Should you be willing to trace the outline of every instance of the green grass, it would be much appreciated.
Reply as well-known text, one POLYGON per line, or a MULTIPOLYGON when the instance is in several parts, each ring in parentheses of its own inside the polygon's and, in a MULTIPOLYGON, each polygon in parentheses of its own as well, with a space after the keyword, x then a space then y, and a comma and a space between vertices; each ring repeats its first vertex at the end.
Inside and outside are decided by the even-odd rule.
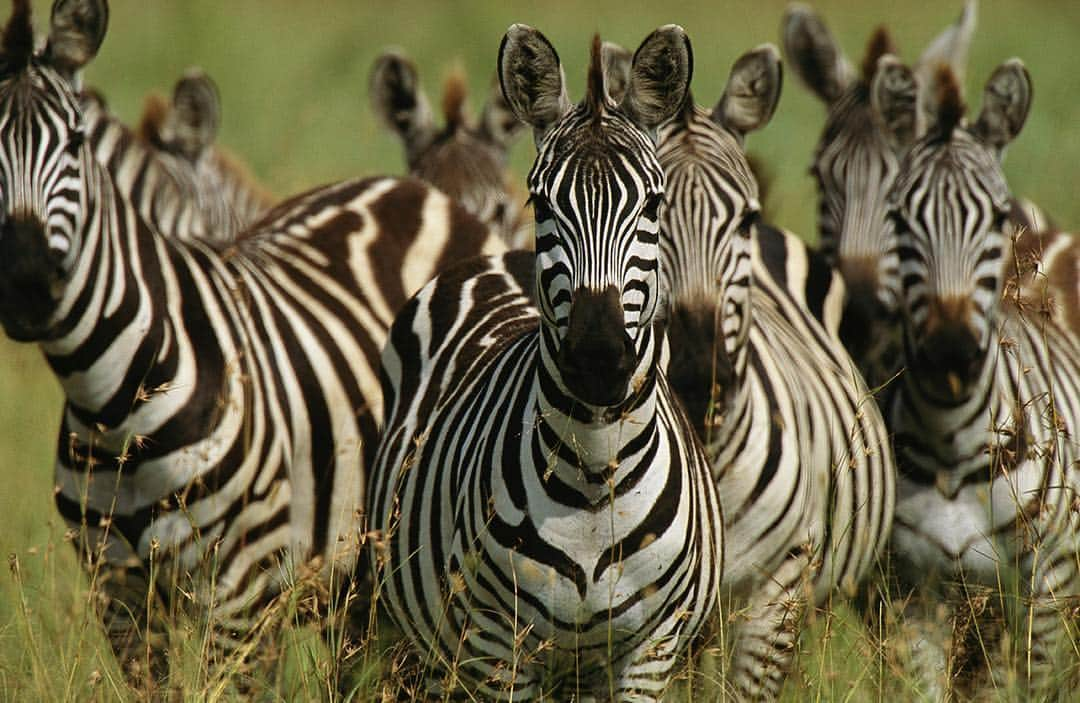
MULTIPOLYGON (((86 74, 88 83, 102 90, 119 116, 134 122, 147 91, 167 92, 185 67, 199 64, 218 82, 224 106, 223 142, 246 160, 271 190, 283 196, 324 182, 357 175, 400 172, 404 161, 398 144, 374 125, 366 100, 367 73, 374 57, 385 45, 401 45, 416 59, 433 102, 450 62, 459 61, 468 71, 476 109, 489 85, 500 37, 510 22, 526 22, 542 29, 561 52, 573 96, 580 96, 589 39, 594 30, 631 48, 657 25, 675 21, 686 28, 695 46, 695 96, 708 104, 720 96, 730 65, 739 54, 763 42, 776 42, 784 1, 736 0, 680 5, 607 0, 585 3, 466 1, 453 3, 262 0, 113 1, 110 28, 101 52, 86 74)), ((52 463, 61 402, 58 386, 35 348, 0 340, 0 516, 0 551, 10 567, 0 573, 0 700, 131 700, 139 694, 128 689, 89 607, 92 595, 52 503, 52 463)), ((1064 226, 1080 224, 1074 172, 1080 158, 1080 74, 1076 70, 1075 40, 1080 34, 1080 4, 1067 0, 983 0, 967 78, 967 99, 977 109, 982 85, 994 66, 1013 55, 1025 59, 1035 83, 1035 102, 1028 124, 1009 152, 1005 168, 1015 193, 1033 198, 1064 226)), ((840 603, 814 615, 800 644, 799 669, 785 692, 786 701, 911 700, 919 695, 902 667, 903 621, 884 614, 867 628, 846 604, 840 603)), ((815 192, 806 171, 824 116, 824 109, 790 74, 775 119, 748 143, 773 174, 768 205, 777 222, 813 239, 815 192)), ((330 683, 339 658, 299 620, 306 603, 300 592, 285 596, 272 616, 288 626, 264 655, 284 650, 282 665, 255 672, 251 688, 260 699, 280 700, 337 695, 330 683)), ((916 8, 912 3, 829 1, 816 3, 855 62, 875 24, 888 22, 906 59, 914 59, 926 42, 959 13, 960 0, 916 8)), ((173 622, 174 681, 188 699, 239 697, 235 689, 207 675, 198 621, 179 617, 173 622)), ((381 650, 340 643, 346 686, 358 701, 376 698, 381 650)), ((522 179, 534 151, 527 137, 514 150, 513 168, 522 179)), ((39 28, 44 29, 49 3, 35 0, 39 28)))

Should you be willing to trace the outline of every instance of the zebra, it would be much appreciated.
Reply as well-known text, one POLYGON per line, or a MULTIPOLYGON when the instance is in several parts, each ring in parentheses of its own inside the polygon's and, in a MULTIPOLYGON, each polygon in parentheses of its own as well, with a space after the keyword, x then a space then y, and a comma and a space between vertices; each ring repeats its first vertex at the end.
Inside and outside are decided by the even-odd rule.
POLYGON ((372 109, 379 121, 401 139, 410 175, 426 180, 454 198, 479 219, 499 231, 511 248, 523 248, 532 237, 530 219, 513 187, 507 166, 508 152, 523 127, 504 100, 499 86, 494 84, 477 123, 472 124, 464 110, 468 87, 460 70, 450 73, 444 85, 442 103, 444 126, 441 130, 435 125, 426 95, 421 88, 416 65, 398 49, 387 49, 375 60, 369 80, 369 96, 372 109))
MULTIPOLYGON (((1077 471, 1080 456, 1074 432, 1080 424, 1080 337, 1051 317, 1027 309, 1006 291, 1007 225, 1013 206, 1000 163, 1002 152, 1021 130, 1031 103, 1031 79, 1022 62, 1015 58, 997 67, 985 85, 981 111, 974 123, 966 124, 959 84, 947 66, 936 78, 935 115, 921 138, 896 130, 893 137, 909 145, 887 199, 902 287, 903 356, 907 368, 885 413, 895 438, 900 480, 892 545, 901 578, 915 593, 928 593, 942 581, 957 581, 967 590, 980 585, 993 593, 991 601, 1008 609, 1010 574, 1015 573, 1020 599, 1021 679, 1028 688, 1049 690, 1062 682, 1050 678, 1053 658, 1080 592, 1080 518, 1077 471)), ((871 88, 872 103, 887 126, 912 119, 915 108, 909 97, 913 72, 893 57, 886 57, 871 88)))
POLYGON ((110 172, 117 186, 144 218, 163 234, 207 242, 218 248, 227 247, 244 230, 270 209, 274 198, 249 175, 245 166, 214 143, 220 117, 220 100, 214 82, 201 70, 189 69, 175 85, 170 104, 154 94, 148 97, 138 126, 134 131, 110 113, 104 99, 95 90, 83 89, 79 96, 87 128, 87 135, 97 158, 110 172))
MULTIPOLYGON (((844 289, 837 273, 796 236, 761 223, 757 185, 743 148, 746 135, 768 123, 779 100, 781 81, 779 50, 766 44, 742 55, 734 63, 723 95, 711 111, 696 105, 692 98, 658 132, 657 156, 665 171, 667 203, 660 226, 662 280, 670 298, 669 380, 706 446, 725 509, 725 593, 746 607, 736 632, 728 677, 737 700, 776 699, 793 658, 804 602, 822 603, 837 590, 850 594, 869 572, 890 533, 895 495, 895 464, 884 420, 836 333, 844 289)), ((625 76, 625 53, 612 47, 609 72, 625 76)))
MULTIPOLYGON (((818 186, 821 249, 843 273, 849 292, 841 329, 844 341, 873 388, 886 383, 898 373, 901 345, 898 298, 900 293, 899 266, 893 255, 891 224, 885 216, 885 197, 897 174, 901 152, 891 130, 876 123, 869 90, 882 56, 897 53, 886 30, 879 28, 871 37, 859 78, 822 20, 806 5, 794 4, 786 12, 782 30, 785 52, 804 84, 830 108, 811 169, 818 186)), ((1080 260, 1080 240, 1054 227, 1039 207, 1027 199, 1013 198, 1009 211, 1009 233, 1014 255, 1008 257, 1007 288, 1017 290, 1034 305, 1045 307, 1062 323, 1080 332, 1080 292, 1074 284, 1080 260)), ((904 133, 920 134, 926 121, 932 118, 936 68, 943 64, 950 66, 955 77, 963 84, 964 67, 975 25, 975 1, 968 0, 959 18, 930 43, 917 62, 907 98, 920 106, 904 127, 904 133)))
MULTIPOLYGON (((887 382, 896 372, 900 350, 898 313, 899 283, 897 262, 893 255, 891 224, 885 219, 885 196, 898 171, 899 161, 888 132, 876 124, 868 93, 881 56, 897 53, 888 32, 881 26, 872 34, 860 72, 856 72, 822 20, 807 5, 791 4, 782 21, 783 48, 790 64, 806 86, 828 106, 828 115, 810 167, 819 192, 819 250, 840 270, 848 291, 841 329, 842 338, 873 388, 887 382)), ((921 76, 940 63, 947 63, 961 76, 975 25, 975 2, 969 0, 958 20, 939 35, 920 56, 917 71, 921 76)), ((916 132, 926 110, 919 110, 906 128, 916 132)))
MULTIPOLYGON (((215 141, 221 118, 221 102, 216 83, 200 68, 189 68, 176 84, 169 104, 154 93, 147 98, 137 130, 137 136, 174 159, 163 160, 179 185, 178 190, 195 193, 186 201, 196 203, 205 213, 201 224, 194 215, 182 211, 172 216, 176 230, 203 231, 214 237, 213 243, 225 245, 272 208, 276 201, 266 188, 257 182, 246 165, 215 141)), ((168 204, 163 203, 154 211, 167 211, 168 204)))
POLYGON ((670 681, 678 657, 715 608, 723 560, 722 515, 705 456, 658 367, 662 350, 658 270, 658 219, 665 183, 650 133, 683 101, 692 69, 690 42, 681 28, 668 24, 647 36, 635 54, 626 95, 618 105, 604 95, 599 38, 593 41, 586 99, 571 107, 555 50, 540 31, 513 24, 499 46, 499 77, 505 97, 520 118, 533 127, 538 153, 528 180, 536 219, 536 250, 469 262, 438 276, 413 298, 394 322, 383 357, 385 427, 369 486, 370 526, 381 537, 373 548, 381 589, 377 597, 420 652, 428 695, 467 695, 486 700, 659 700, 670 681))
POLYGON ((214 629, 213 644, 226 653, 249 633, 261 606, 309 568, 327 583, 347 582, 360 549, 366 469, 373 457, 381 406, 377 359, 395 312, 438 268, 461 258, 505 250, 498 238, 443 194, 417 180, 374 178, 334 184, 291 198, 270 212, 256 231, 223 253, 204 243, 163 236, 147 223, 95 155, 74 83, 76 74, 97 52, 106 31, 108 11, 104 0, 56 0, 47 43, 36 52, 29 3, 17 0, 0 43, 0 324, 11 340, 37 343, 66 395, 55 461, 56 507, 77 533, 83 559, 110 602, 104 614, 116 652, 126 668, 135 655, 153 585, 164 599, 176 592, 189 593, 214 629))

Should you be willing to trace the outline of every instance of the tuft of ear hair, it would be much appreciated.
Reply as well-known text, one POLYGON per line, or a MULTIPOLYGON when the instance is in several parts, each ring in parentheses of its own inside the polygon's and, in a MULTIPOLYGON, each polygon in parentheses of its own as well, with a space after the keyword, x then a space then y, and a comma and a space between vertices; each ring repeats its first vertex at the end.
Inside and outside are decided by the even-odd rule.
POLYGON ((960 123, 964 116, 966 109, 956 77, 949 65, 943 64, 938 69, 935 76, 936 91, 935 102, 935 120, 934 129, 939 133, 940 137, 947 140, 951 136, 953 131, 960 123))
POLYGON ((640 128, 654 129, 677 113, 683 106, 688 94, 693 71, 693 57, 691 43, 682 27, 675 25, 667 25, 651 32, 634 53, 627 92, 621 103, 621 108, 640 128))
POLYGON ((465 103, 468 91, 463 69, 457 64, 447 76, 443 86, 442 107, 445 125, 448 132, 452 133, 464 125, 466 121, 465 108, 465 103))
POLYGON ((58 70, 64 73, 70 79, 97 54, 106 32, 109 12, 106 0, 56 0, 52 8, 48 41, 44 52, 47 59, 58 70))
POLYGON ((571 105, 565 89, 565 81, 560 61, 554 48, 544 35, 528 25, 514 24, 509 27, 500 45, 498 60, 500 85, 506 102, 520 120, 533 127, 535 140, 538 144, 559 119, 569 110, 571 105))
POLYGON ((34 43, 30 4, 29 0, 14 0, 11 16, 4 30, 2 41, 0 48, 3 62, 10 70, 20 68, 26 65, 33 53, 34 43))
POLYGON ((884 26, 879 26, 874 31, 868 41, 867 47, 861 67, 862 80, 868 85, 872 82, 877 71, 879 59, 886 55, 897 55, 898 52, 888 31, 884 26))

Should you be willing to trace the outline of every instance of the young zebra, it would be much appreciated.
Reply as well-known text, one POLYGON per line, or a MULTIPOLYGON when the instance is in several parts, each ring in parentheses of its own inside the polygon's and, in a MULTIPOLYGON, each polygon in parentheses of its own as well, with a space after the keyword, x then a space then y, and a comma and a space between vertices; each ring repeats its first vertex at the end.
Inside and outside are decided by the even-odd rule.
MULTIPOLYGON (((792 661, 804 603, 823 603, 837 588, 850 594, 871 568, 891 528, 896 470, 883 418, 838 338, 821 320, 837 320, 844 290, 833 270, 797 237, 760 223, 757 185, 743 149, 746 134, 768 123, 779 99, 781 80, 780 52, 768 44, 743 55, 734 63, 725 92, 711 111, 696 106, 691 98, 658 132, 657 156, 666 173, 668 205, 661 219, 662 279, 671 299, 669 381, 707 447, 725 510, 725 592, 733 599, 732 610, 739 611, 728 679, 737 700, 776 699, 792 661)), ((619 73, 616 60, 608 69, 619 73)))
MULTIPOLYGON (((934 119, 925 135, 911 143, 887 199, 902 284, 903 355, 907 368, 886 414, 895 437, 900 476, 893 545, 899 563, 898 576, 917 593, 927 594, 942 582, 959 583, 967 596, 980 585, 994 592, 990 612, 1016 616, 1005 623, 1022 644, 1015 660, 1027 686, 1046 691, 1063 683, 1050 669, 1080 593, 1080 520, 1077 467, 1080 456, 1074 434, 1080 423, 1080 339, 1048 316, 1029 312, 1004 291, 1008 237, 1005 228, 1013 206, 999 162, 1003 149, 1019 133, 1029 110, 1032 83, 1022 63, 1014 58, 995 70, 985 87, 982 111, 974 124, 966 125, 958 84, 947 67, 939 74, 934 119)), ((914 119, 914 108, 905 90, 912 73, 893 59, 886 59, 870 98, 888 125, 914 119)), ((891 135, 901 142, 912 137, 899 130, 891 135)))
POLYGON ((192 69, 177 82, 170 104, 156 95, 149 97, 137 130, 130 129, 108 111, 104 101, 94 91, 84 90, 80 97, 88 138, 98 161, 107 168, 121 194, 131 202, 142 217, 162 234, 205 242, 219 248, 232 244, 239 234, 270 209, 273 199, 248 173, 246 168, 214 143, 220 116, 220 102, 215 84, 203 72, 192 69))
MULTIPOLYGON (((849 291, 841 328, 842 338, 873 388, 888 382, 898 372, 901 353, 899 309, 900 279, 894 252, 892 224, 886 217, 886 196, 898 172, 902 149, 893 135, 899 131, 902 141, 921 132, 934 111, 935 69, 945 63, 961 83, 966 56, 975 27, 975 1, 969 0, 957 21, 941 33, 921 55, 907 89, 907 100, 918 101, 920 109, 912 114, 903 112, 898 116, 911 121, 886 128, 877 121, 870 96, 881 56, 896 53, 884 28, 874 32, 858 78, 822 20, 808 6, 792 5, 785 15, 782 31, 785 51, 798 76, 830 108, 823 133, 816 150, 811 171, 818 184, 821 249, 842 272, 849 291)), ((1006 287, 1080 333, 1080 292, 1076 285, 1076 272, 1080 266, 1080 240, 1049 225, 1047 217, 1031 201, 1012 199, 1009 216, 1009 264, 1006 287)))
POLYGON ((372 457, 382 399, 376 372, 378 354, 396 310, 441 266, 461 257, 502 250, 502 244, 472 217, 424 183, 383 178, 340 183, 290 199, 266 217, 258 232, 225 253, 156 233, 124 196, 87 141, 87 122, 72 85, 73 75, 94 56, 105 34, 108 10, 103 0, 57 0, 47 44, 36 53, 28 1, 18 0, 0 43, 0 322, 9 338, 39 343, 66 396, 56 460, 56 500, 61 515, 81 533, 79 545, 92 574, 104 568, 103 587, 114 597, 107 618, 124 664, 142 630, 151 571, 164 598, 179 590, 192 596, 218 631, 213 644, 227 648, 246 635, 256 609, 309 564, 320 564, 325 580, 348 579, 360 536, 365 462, 372 457))
POLYGON ((538 154, 528 180, 536 215, 537 251, 472 262, 432 280, 395 320, 383 358, 386 427, 369 488, 371 523, 384 537, 374 556, 381 564, 383 602, 422 656, 428 695, 466 695, 485 700, 659 700, 687 643, 714 611, 722 564, 722 519, 706 459, 658 367, 661 355, 658 220, 665 184, 650 132, 677 109, 686 94, 692 68, 690 45, 682 29, 669 24, 648 36, 636 52, 625 98, 617 105, 604 96, 599 39, 594 42, 586 99, 570 106, 557 54, 545 37, 532 28, 514 24, 503 39, 499 56, 500 80, 509 105, 535 132, 538 154))
POLYGON ((442 106, 445 126, 440 131, 434 123, 427 98, 420 86, 416 65, 398 50, 387 50, 376 59, 369 81, 369 92, 372 108, 379 120, 402 139, 410 175, 423 179, 447 193, 483 222, 498 230, 511 248, 522 248, 532 243, 532 223, 511 183, 507 163, 509 148, 524 126, 506 104, 498 85, 493 86, 478 123, 472 124, 465 113, 466 83, 460 72, 451 73, 444 86, 442 106))

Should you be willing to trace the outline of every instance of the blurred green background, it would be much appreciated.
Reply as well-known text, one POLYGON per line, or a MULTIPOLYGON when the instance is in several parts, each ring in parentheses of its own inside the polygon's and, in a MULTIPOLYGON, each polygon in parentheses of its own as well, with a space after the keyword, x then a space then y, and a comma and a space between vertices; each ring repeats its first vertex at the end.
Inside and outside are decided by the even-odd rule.
MULTIPOLYGON (((104 46, 87 72, 87 82, 101 91, 119 117, 135 123, 148 91, 167 93, 185 68, 198 64, 218 82, 224 107, 221 142, 250 164, 255 174, 278 196, 350 176, 403 171, 401 146, 374 123, 367 102, 366 80, 373 59, 385 45, 399 45, 417 61, 432 103, 438 106, 441 80, 455 61, 467 70, 476 111, 489 88, 500 38, 510 22, 525 22, 543 30, 561 54, 574 99, 581 96, 589 41, 593 31, 633 49, 652 28, 672 21, 685 27, 693 42, 695 57, 694 92, 700 102, 712 104, 721 94, 731 63, 743 52, 766 41, 776 43, 784 0, 728 0, 724 2, 503 2, 499 0, 359 2, 343 0, 115 0, 104 46)), ((17 345, 0 339, 0 552, 12 567, 0 573, 0 700, 50 688, 19 689, 27 671, 57 668, 68 681, 60 696, 80 698, 98 670, 112 665, 97 645, 101 636, 87 619, 81 579, 52 504, 52 463, 61 403, 58 388, 35 347, 17 345)), ((1008 154, 1005 168, 1015 193, 1034 199, 1066 228, 1080 224, 1077 173, 1080 155, 1080 3, 1076 0, 982 0, 969 65, 966 97, 977 110, 983 83, 995 65, 1015 55, 1024 59, 1035 81, 1035 103, 1026 128, 1008 154)), ((825 112, 788 71, 779 108, 771 124, 749 138, 749 146, 774 176, 767 204, 776 222, 808 236, 814 231, 815 196, 807 169, 825 112)), ((880 23, 888 24, 905 59, 914 60, 927 42, 960 13, 960 0, 917 6, 913 3, 829 0, 814 3, 857 65, 868 35, 880 23)), ((527 135, 514 149, 513 168, 522 180, 534 153, 527 135)), ((46 28, 49 2, 34 0, 39 32, 46 28)))

